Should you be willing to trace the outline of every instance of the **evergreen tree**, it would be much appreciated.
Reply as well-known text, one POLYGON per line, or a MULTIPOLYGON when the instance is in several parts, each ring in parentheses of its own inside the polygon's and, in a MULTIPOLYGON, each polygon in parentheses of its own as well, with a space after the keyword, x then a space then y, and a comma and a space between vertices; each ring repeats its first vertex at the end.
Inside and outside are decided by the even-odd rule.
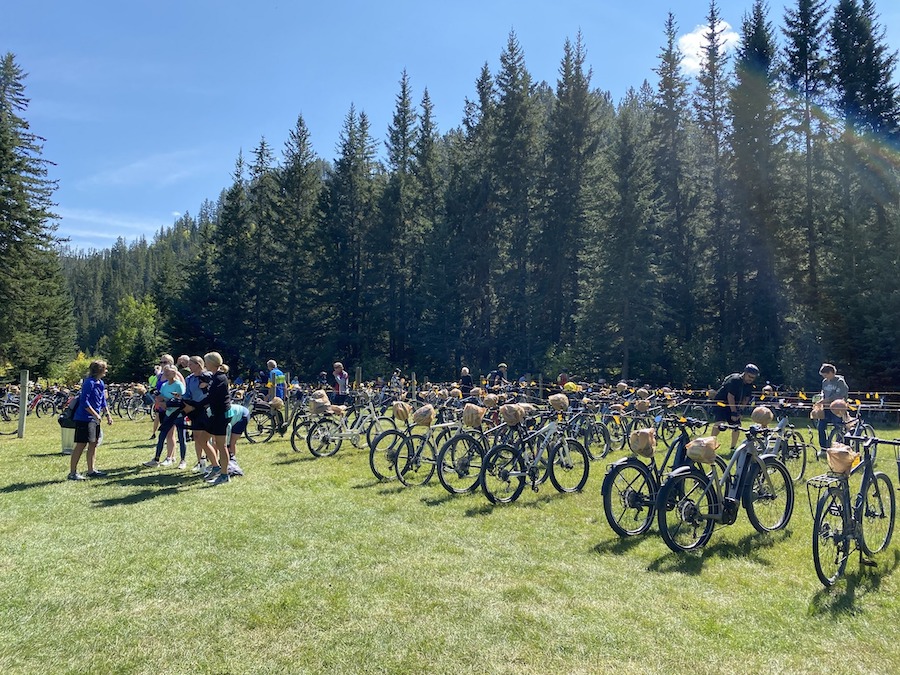
POLYGON ((68 361, 74 351, 73 318, 57 254, 52 198, 55 182, 48 178, 49 161, 42 157, 43 139, 32 132, 24 116, 29 102, 25 95, 24 74, 11 53, 6 53, 0 61, 0 307, 0 372, 9 368, 28 368, 46 377, 52 365, 68 361))

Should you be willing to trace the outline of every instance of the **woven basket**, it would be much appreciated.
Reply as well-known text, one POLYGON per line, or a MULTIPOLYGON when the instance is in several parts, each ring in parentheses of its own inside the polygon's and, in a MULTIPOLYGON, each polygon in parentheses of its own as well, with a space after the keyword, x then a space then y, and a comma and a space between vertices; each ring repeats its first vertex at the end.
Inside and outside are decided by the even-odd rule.
POLYGON ((650 393, 647 389, 643 388, 639 388, 636 392, 636 396, 640 399, 646 399, 650 397, 650 393))
POLYGON ((841 474, 848 475, 855 464, 858 463, 860 455, 848 446, 841 444, 835 444, 830 448, 826 449, 827 461, 832 472, 841 474))
POLYGON ((563 394, 554 394, 549 397, 548 401, 553 408, 558 411, 565 411, 569 406, 569 400, 567 396, 563 394))
POLYGON ((764 426, 767 426, 772 423, 774 416, 770 408, 763 406, 758 406, 751 412, 751 420, 756 424, 764 426))
POLYGON ((815 420, 821 420, 825 418, 824 404, 820 401, 814 403, 811 409, 810 414, 810 419, 815 420))
POLYGON ((484 405, 488 408, 493 408, 498 406, 499 400, 498 396, 493 394, 489 394, 484 397, 483 401, 484 405))
POLYGON ((511 427, 516 426, 524 420, 525 414, 522 408, 517 404, 508 404, 500 407, 499 409, 501 416, 506 424, 511 427))
POLYGON ((318 415, 327 412, 330 405, 330 403, 326 397, 325 399, 314 397, 309 398, 309 409, 312 414, 318 415))
POLYGON ((284 402, 281 398, 276 396, 269 402, 272 409, 279 411, 284 409, 284 402))
POLYGON ((700 437, 691 441, 685 446, 687 455, 691 459, 698 462, 709 464, 713 464, 715 461, 718 444, 716 437, 700 437))
POLYGON ((650 402, 647 400, 639 400, 635 402, 635 409, 639 412, 644 413, 648 411, 650 407, 650 402))
POLYGON ((433 406, 429 404, 426 404, 417 409, 414 413, 412 418, 414 425, 429 427, 433 424, 435 416, 435 410, 433 406))
POLYGON ((629 439, 631 450, 636 454, 648 458, 652 457, 655 451, 656 441, 656 431, 652 428, 647 428, 643 429, 638 429, 631 432, 629 439))
POLYGON ((480 428, 482 424, 483 418, 486 412, 486 408, 469 403, 465 405, 463 412, 463 424, 468 427, 475 428, 480 428))
POLYGON ((397 401, 392 405, 392 409, 394 418, 404 422, 407 421, 412 413, 412 407, 406 402, 397 401))

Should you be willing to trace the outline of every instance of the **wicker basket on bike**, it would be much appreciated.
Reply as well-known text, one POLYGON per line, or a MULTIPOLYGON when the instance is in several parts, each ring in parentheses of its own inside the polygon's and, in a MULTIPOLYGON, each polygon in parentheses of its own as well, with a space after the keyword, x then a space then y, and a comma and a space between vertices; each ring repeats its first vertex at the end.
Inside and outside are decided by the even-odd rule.
POLYGON ((412 413, 412 407, 408 403, 401 401, 393 402, 392 409, 394 418, 404 422, 408 420, 412 413))
POLYGON ((751 412, 751 420, 756 424, 766 427, 774 421, 774 415, 771 409, 765 406, 758 406, 751 412))
POLYGON ((270 407, 274 410, 279 411, 284 409, 284 402, 282 398, 275 396, 269 403, 270 407))
POLYGON ((554 394, 549 397, 548 401, 553 408, 557 411, 561 412, 566 410, 569 406, 569 401, 568 397, 564 394, 558 393, 559 394, 554 394))
POLYGON ((630 447, 635 454, 648 458, 652 457, 654 453, 656 444, 656 431, 652 428, 646 428, 642 429, 637 429, 632 431, 629 437, 630 447))
POLYGON ((716 437, 709 437, 701 437, 691 440, 685 447, 687 456, 691 459, 698 462, 709 464, 715 463, 716 451, 719 445, 716 437))
POLYGON ((845 475, 849 475, 851 469, 859 462, 860 454, 844 444, 835 443, 831 447, 826 449, 827 462, 832 472, 845 475))
POLYGON ((501 406, 499 410, 502 418, 508 426, 513 427, 521 423, 525 419, 526 415, 524 409, 518 404, 507 404, 502 406, 501 406))
POLYGON ((846 423, 850 420, 849 410, 849 406, 846 400, 842 399, 837 399, 832 401, 829 408, 832 413, 846 423))
POLYGON ((435 416, 435 408, 430 404, 425 404, 416 410, 412 415, 413 425, 429 427, 433 424, 435 416))
POLYGON ((330 405, 330 401, 325 391, 323 390, 316 390, 310 395, 309 404, 309 409, 311 413, 316 415, 325 413, 330 405))
POLYGON ((640 388, 635 392, 638 399, 648 399, 651 395, 649 391, 645 388, 640 388))
POLYGON ((498 396, 494 394, 487 394, 483 400, 484 406, 488 408, 493 408, 498 406, 499 400, 498 396))
POLYGON ((649 411, 650 407, 650 400, 642 399, 635 402, 635 410, 641 413, 645 413, 649 411))
POLYGON ((484 416, 486 412, 486 408, 481 407, 471 403, 467 403, 463 410, 463 415, 462 419, 465 426, 477 429, 481 427, 484 416))

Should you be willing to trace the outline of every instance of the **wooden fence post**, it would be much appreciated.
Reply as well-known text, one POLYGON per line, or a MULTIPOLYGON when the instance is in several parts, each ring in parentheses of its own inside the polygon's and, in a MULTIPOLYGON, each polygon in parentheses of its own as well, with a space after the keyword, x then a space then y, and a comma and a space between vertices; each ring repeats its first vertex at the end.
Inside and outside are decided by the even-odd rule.
POLYGON ((19 416, 18 425, 18 432, 17 437, 21 439, 24 437, 28 404, 29 402, 29 370, 22 370, 20 374, 19 416))
POLYGON ((411 389, 411 398, 414 403, 417 395, 417 387, 416 376, 415 372, 411 372, 411 384, 410 382, 411 389))

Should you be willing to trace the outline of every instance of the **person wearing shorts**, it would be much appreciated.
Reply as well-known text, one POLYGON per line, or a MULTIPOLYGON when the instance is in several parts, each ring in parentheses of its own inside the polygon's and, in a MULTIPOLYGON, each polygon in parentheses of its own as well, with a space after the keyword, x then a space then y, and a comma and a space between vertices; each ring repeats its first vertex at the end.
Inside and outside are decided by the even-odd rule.
POLYGON ((76 471, 83 451, 87 446, 87 477, 102 477, 107 474, 95 467, 96 447, 100 439, 100 421, 104 412, 108 425, 113 423, 107 403, 105 385, 101 378, 107 373, 107 363, 102 360, 95 360, 90 364, 89 375, 83 381, 78 403, 73 417, 75 422, 75 443, 70 460, 70 469, 68 480, 85 480, 85 476, 76 471))
MULTIPOLYGON (((754 383, 760 372, 757 366, 751 363, 746 365, 742 373, 734 373, 725 379, 713 398, 716 404, 713 408, 713 436, 717 436, 720 430, 719 423, 732 424, 739 424, 741 419, 740 407, 747 404, 753 394, 754 383)), ((732 430, 731 450, 735 449, 739 436, 739 430, 732 430)))
POLYGON ((223 362, 221 355, 217 352, 209 352, 204 357, 204 362, 208 371, 213 374, 207 389, 207 397, 206 401, 209 408, 209 417, 207 429, 212 438, 218 457, 218 467, 213 467, 208 476, 208 482, 214 485, 218 485, 229 481, 228 472, 228 464, 229 456, 226 442, 229 420, 228 413, 231 406, 231 401, 227 374, 228 368, 223 362))
POLYGON ((246 429, 250 418, 250 410, 243 405, 232 404, 228 415, 229 423, 226 441, 229 449, 228 476, 244 476, 243 472, 237 462, 236 453, 236 448, 237 442, 246 429))

